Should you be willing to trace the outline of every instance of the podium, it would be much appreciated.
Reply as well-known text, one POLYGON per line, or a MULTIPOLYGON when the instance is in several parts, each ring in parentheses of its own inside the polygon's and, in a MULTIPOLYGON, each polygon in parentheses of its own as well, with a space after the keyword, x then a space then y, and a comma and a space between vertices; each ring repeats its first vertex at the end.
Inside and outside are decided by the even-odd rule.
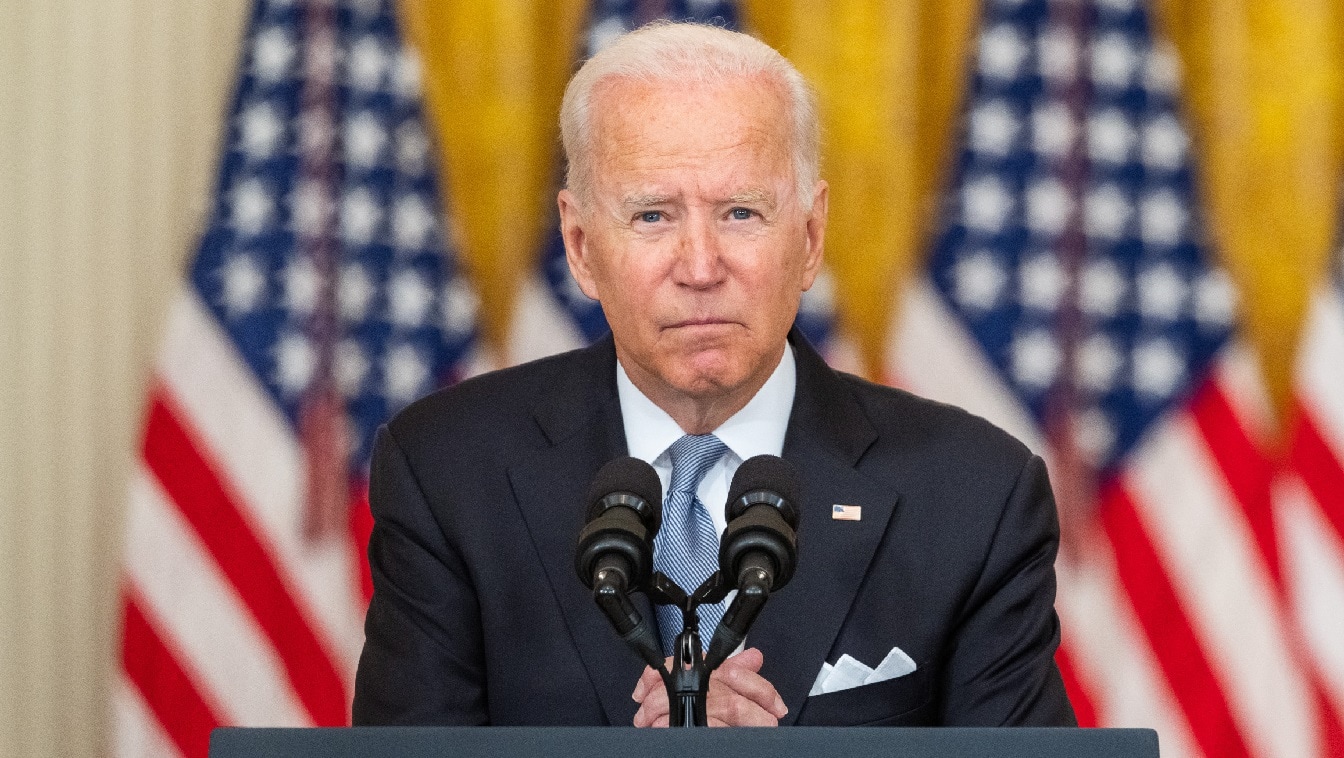
POLYGON ((648 758, 668 756, 693 756, 700 758, 777 758, 796 755, 811 758, 863 758, 867 756, 890 756, 894 758, 1159 758, 1157 734, 1151 729, 794 727, 773 729, 637 729, 630 727, 362 727, 313 729, 221 728, 212 731, 209 754, 211 758, 356 758, 412 758, 450 756, 457 758, 574 758, 596 756, 616 758, 648 758))

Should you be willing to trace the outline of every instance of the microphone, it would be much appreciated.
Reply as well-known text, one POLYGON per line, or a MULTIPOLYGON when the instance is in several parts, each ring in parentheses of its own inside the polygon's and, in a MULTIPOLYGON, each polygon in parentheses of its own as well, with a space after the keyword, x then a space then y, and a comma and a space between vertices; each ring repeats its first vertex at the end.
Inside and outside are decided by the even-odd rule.
POLYGON ((706 657, 706 664, 712 671, 739 646, 771 593, 784 587, 793 575, 797 558, 798 499, 801 488, 794 466, 776 456, 760 455, 743 462, 733 477, 726 507, 727 526, 721 538, 719 559, 721 575, 738 589, 738 593, 724 614, 711 640, 706 657))
POLYGON ((627 598, 628 593, 647 587, 652 572, 653 540, 661 524, 662 493, 660 480, 652 465, 629 456, 611 460, 599 470, 588 490, 586 524, 579 536, 575 565, 580 580, 593 591, 595 600, 621 637, 655 668, 662 667, 662 656, 651 629, 627 598))

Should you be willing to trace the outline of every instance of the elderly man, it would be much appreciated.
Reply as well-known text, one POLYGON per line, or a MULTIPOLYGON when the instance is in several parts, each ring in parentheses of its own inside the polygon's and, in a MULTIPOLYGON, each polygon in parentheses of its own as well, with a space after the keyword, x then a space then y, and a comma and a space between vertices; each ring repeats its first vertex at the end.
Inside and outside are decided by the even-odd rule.
MULTIPOLYGON (((568 86, 560 118, 569 178, 558 199, 569 265, 582 290, 602 304, 613 334, 592 347, 470 380, 410 406, 378 434, 371 495, 376 524, 370 548, 375 589, 353 707, 356 723, 477 724, 667 724, 669 703, 657 677, 621 644, 573 571, 575 540, 585 518, 584 490, 602 463, 626 453, 653 463, 668 495, 654 563, 713 566, 713 556, 672 556, 687 543, 714 553, 729 481, 741 461, 758 454, 784 455, 803 476, 798 572, 771 600, 748 636, 748 649, 727 661, 712 677, 707 712, 712 724, 1059 725, 1074 721, 1053 657, 1060 635, 1053 607, 1057 520, 1042 462, 1024 447, 979 418, 830 370, 791 324, 822 263, 828 186, 818 178, 818 128, 813 99, 797 71, 773 49, 747 36, 705 26, 660 24, 624 36, 585 64, 568 86)), ((657 616, 666 648, 680 617, 642 601, 644 615, 657 616)), ((702 634, 710 634, 722 607, 704 613, 702 634)))

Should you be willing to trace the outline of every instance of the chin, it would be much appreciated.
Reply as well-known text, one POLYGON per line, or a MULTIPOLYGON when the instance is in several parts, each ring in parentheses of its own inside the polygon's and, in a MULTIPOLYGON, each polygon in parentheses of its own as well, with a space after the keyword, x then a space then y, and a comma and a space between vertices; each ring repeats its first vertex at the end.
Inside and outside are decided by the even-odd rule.
POLYGON ((704 360, 707 356, 697 355, 676 366, 672 366, 669 373, 670 383, 674 388, 688 396, 698 398, 710 398, 731 392, 746 382, 750 374, 739 361, 716 359, 704 360))

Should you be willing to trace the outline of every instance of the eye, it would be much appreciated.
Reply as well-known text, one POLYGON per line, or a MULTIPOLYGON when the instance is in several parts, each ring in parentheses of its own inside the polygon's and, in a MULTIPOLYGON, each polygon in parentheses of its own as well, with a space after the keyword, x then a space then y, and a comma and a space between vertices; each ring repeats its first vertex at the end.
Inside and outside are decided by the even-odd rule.
POLYGON ((730 217, 735 220, 749 220, 755 213, 751 210, 746 208, 742 208, 733 208, 730 212, 730 217))
POLYGON ((645 223, 656 223, 662 220, 663 216, 660 211, 643 211, 638 216, 638 220, 645 223))

